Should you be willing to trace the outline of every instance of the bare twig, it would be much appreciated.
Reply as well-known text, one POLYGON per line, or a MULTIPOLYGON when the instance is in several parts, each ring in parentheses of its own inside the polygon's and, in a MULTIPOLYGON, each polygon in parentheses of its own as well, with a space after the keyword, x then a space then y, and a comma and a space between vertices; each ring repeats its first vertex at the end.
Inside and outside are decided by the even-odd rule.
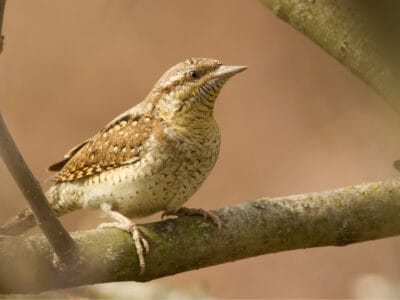
POLYGON ((9 237, 0 239, 0 293, 23 292, 30 292, 95 283, 132 280, 146 281, 187 271, 264 254, 296 249, 326 246, 343 246, 353 243, 400 235, 400 177, 383 182, 369 183, 330 191, 268 199, 262 199, 214 211, 221 218, 223 226, 220 232, 212 222, 205 221, 199 217, 184 217, 151 224, 142 225, 141 229, 152 250, 146 257, 146 272, 140 277, 138 260, 130 234, 116 229, 79 232, 72 235, 79 245, 83 259, 91 262, 75 276, 70 276, 61 281, 57 280, 64 273, 52 265, 48 258, 51 250, 44 236, 18 237, 9 237))
POLYGON ((1 157, 29 204, 33 212, 38 225, 48 240, 61 263, 69 265, 74 264, 76 260, 77 246, 69 234, 64 228, 56 216, 49 204, 39 184, 28 167, 19 151, 8 130, 0 112, 0 151, 1 157))
POLYGON ((6 0, 0 0, 0 53, 1 53, 3 49, 4 37, 2 34, 2 28, 4 12, 5 4, 6 0))

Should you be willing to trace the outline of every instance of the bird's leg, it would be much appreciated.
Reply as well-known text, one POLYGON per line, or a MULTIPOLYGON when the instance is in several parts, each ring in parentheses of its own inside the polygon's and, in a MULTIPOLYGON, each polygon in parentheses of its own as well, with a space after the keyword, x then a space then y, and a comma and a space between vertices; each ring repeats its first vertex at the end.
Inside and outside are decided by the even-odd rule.
POLYGON ((145 264, 144 255, 149 253, 150 248, 147 240, 143 238, 136 224, 130 219, 126 217, 122 214, 116 211, 112 210, 111 205, 107 204, 103 204, 105 205, 101 205, 101 209, 106 212, 108 216, 115 220, 116 222, 107 223, 103 223, 98 226, 97 229, 114 228, 118 228, 125 231, 131 233, 135 244, 136 250, 139 260, 140 271, 140 275, 144 274, 145 268, 145 264))
POLYGON ((201 216, 205 219, 210 219, 213 223, 217 225, 219 230, 221 229, 222 225, 222 223, 219 217, 215 214, 209 211, 199 208, 193 208, 181 207, 175 211, 167 211, 162 213, 161 217, 162 219, 168 216, 179 216, 177 217, 186 216, 190 216, 197 215, 201 216))

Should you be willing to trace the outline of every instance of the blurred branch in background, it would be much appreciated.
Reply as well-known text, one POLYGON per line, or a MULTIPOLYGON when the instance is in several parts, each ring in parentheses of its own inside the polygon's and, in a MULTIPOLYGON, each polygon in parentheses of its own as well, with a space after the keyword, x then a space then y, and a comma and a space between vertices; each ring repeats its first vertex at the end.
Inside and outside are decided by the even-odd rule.
POLYGON ((268 199, 262 199, 214 211, 223 221, 223 229, 219 232, 212 223, 193 217, 183 217, 166 221, 142 225, 141 229, 152 250, 146 257, 146 271, 144 275, 139 275, 139 264, 130 234, 116 229, 78 232, 73 234, 75 241, 79 244, 83 258, 89 262, 87 266, 72 276, 65 276, 64 271, 54 267, 49 258, 52 252, 46 239, 40 235, 25 237, 1 237, 0 242, 0 293, 26 293, 95 283, 132 280, 137 281, 146 281, 187 271, 264 254, 296 249, 325 246, 342 246, 353 243, 383 238, 400 234, 400 178, 382 182, 363 184, 331 191, 268 199))
MULTIPOLYGON (((63 267, 69 266, 73 266, 79 262, 78 250, 75 243, 67 231, 66 231, 50 206, 43 191, 24 160, 8 130, 0 111, 0 151, 1 157, 23 194, 34 214, 36 222, 49 241, 57 256, 59 265, 63 267)), ((2 26, 5 4, 5 0, 0 0, 0 51, 2 48, 3 39, 2 32, 2 26)))
POLYGON ((316 1, 302 0, 261 0, 268 7, 279 17, 306 35, 373 88, 388 101, 394 109, 400 112, 400 89, 397 83, 399 78, 399 51, 400 5, 400 1, 348 0, 320 0, 316 1))

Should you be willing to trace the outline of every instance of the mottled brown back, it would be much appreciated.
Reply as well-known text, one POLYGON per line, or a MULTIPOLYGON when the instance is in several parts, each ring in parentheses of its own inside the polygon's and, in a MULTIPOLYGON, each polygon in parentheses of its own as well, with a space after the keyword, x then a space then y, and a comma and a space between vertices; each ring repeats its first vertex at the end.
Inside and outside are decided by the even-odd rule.
POLYGON ((65 156, 64 160, 50 166, 49 170, 53 171, 60 170, 54 179, 57 182, 70 181, 88 176, 118 167, 123 165, 132 164, 138 161, 143 144, 148 138, 154 126, 153 125, 154 118, 148 115, 134 115, 126 114, 83 143, 70 150, 65 156))

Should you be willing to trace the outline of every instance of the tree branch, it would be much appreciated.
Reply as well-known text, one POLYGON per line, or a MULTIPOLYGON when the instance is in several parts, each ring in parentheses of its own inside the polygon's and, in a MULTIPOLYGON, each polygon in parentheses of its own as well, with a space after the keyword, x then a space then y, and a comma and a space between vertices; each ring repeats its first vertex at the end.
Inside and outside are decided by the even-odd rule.
POLYGON ((143 225, 142 230, 151 247, 151 252, 146 257, 146 273, 139 277, 139 264, 130 234, 116 229, 78 232, 72 235, 79 245, 84 259, 88 261, 88 265, 72 276, 65 277, 63 271, 55 268, 48 258, 51 254, 51 250, 45 238, 39 235, 28 237, 5 237, 0 240, 0 293, 13 293, 36 292, 50 289, 104 282, 133 280, 138 281, 146 281, 182 272, 264 254, 296 249, 325 246, 342 246, 353 243, 383 238, 400 234, 400 178, 383 182, 371 183, 324 192, 290 196, 271 199, 262 199, 214 211, 223 221, 223 229, 219 232, 214 224, 195 217, 186 217, 143 225))
POLYGON ((64 228, 56 216, 49 204, 39 184, 34 177, 19 151, 8 130, 0 112, 0 151, 1 157, 27 201, 35 217, 37 223, 41 230, 49 241, 60 262, 64 266, 69 265, 71 266, 80 261, 77 254, 77 247, 74 241, 69 234, 64 228))
MULTIPOLYGON (((389 63, 388 58, 384 54, 385 50, 382 41, 378 38, 381 34, 371 20, 373 16, 366 14, 367 6, 371 5, 371 1, 348 0, 320 0, 316 1, 302 0, 261 0, 268 7, 279 17, 310 38, 374 89, 387 100, 393 108, 400 112, 399 89, 398 82, 394 75, 394 66, 398 65, 398 61, 389 63)), ((398 47, 395 52, 398 60, 398 47)), ((399 8, 392 5, 392 10, 399 8)), ((393 25, 391 31, 396 30, 393 25)), ((396 1, 388 1, 392 4, 396 1)), ((393 41, 394 37, 389 39, 393 41)))

